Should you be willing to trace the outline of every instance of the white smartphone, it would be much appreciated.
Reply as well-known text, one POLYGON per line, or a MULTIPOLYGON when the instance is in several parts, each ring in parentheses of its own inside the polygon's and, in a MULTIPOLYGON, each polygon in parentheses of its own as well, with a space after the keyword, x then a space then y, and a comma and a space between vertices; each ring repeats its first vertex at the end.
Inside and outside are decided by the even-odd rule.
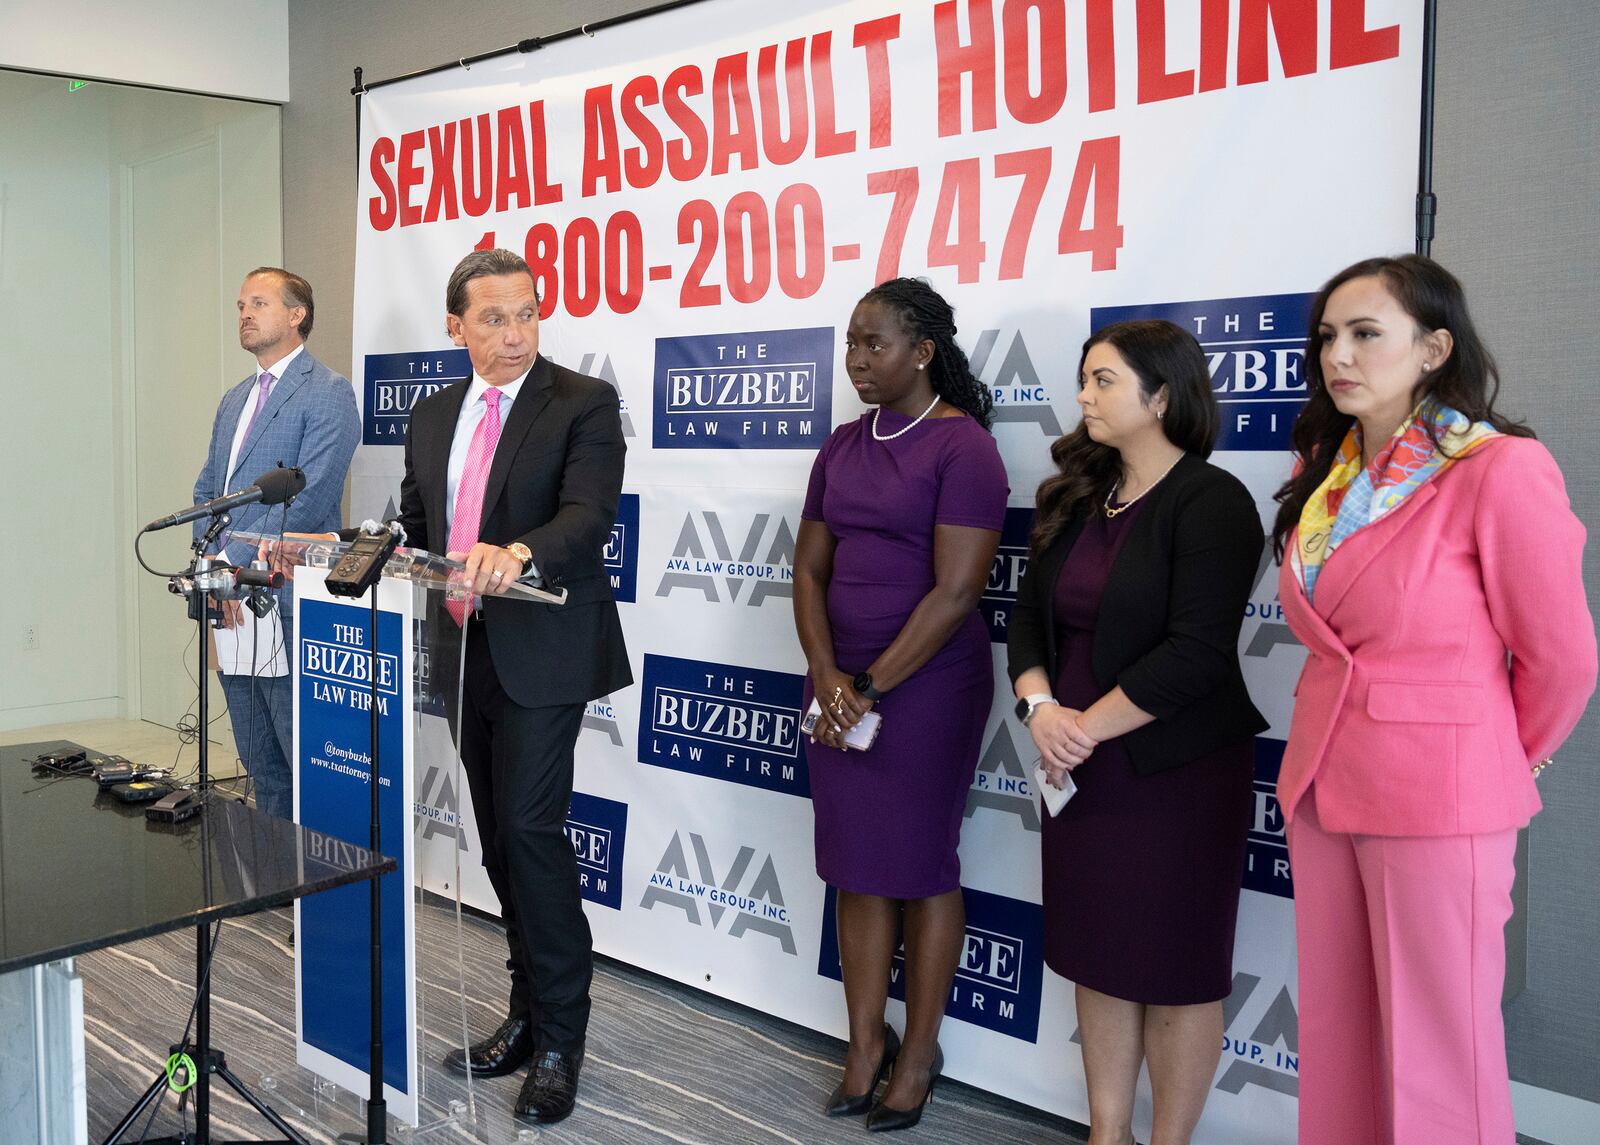
MULTIPOLYGON (((878 711, 869 711, 846 734, 845 743, 848 748, 863 751, 870 749, 874 742, 881 727, 882 719, 878 711)), ((814 698, 801 724, 801 733, 811 736, 821 715, 821 708, 818 700, 814 698)))
POLYGON ((1048 775, 1043 767, 1042 757, 1035 762, 1032 775, 1034 785, 1048 814, 1053 818, 1076 792, 1076 786, 1069 772, 1062 775, 1063 787, 1057 787, 1049 782, 1048 775))

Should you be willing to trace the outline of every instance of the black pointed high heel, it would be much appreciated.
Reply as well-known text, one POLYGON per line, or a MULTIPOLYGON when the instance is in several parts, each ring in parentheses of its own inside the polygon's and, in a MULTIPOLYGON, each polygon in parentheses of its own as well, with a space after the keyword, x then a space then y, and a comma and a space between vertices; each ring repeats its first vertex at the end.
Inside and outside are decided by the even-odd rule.
POLYGON ((928 1085, 921 1102, 912 1109, 902 1110, 891 1107, 881 1102, 874 1106, 866 1120, 865 1127, 870 1132, 881 1132, 908 1129, 918 1124, 925 1108, 932 1098, 934 1087, 942 1072, 944 1061, 941 1047, 936 1043, 934 1059, 930 1068, 928 1085))
POLYGON ((858 1095, 846 1095, 843 1081, 833 1091, 825 1107, 825 1115, 831 1117, 857 1116, 868 1112, 872 1105, 872 1100, 878 1087, 900 1050, 900 1039, 894 1029, 886 1023, 884 1029, 884 1047, 880 1062, 871 1085, 865 1093, 858 1095))

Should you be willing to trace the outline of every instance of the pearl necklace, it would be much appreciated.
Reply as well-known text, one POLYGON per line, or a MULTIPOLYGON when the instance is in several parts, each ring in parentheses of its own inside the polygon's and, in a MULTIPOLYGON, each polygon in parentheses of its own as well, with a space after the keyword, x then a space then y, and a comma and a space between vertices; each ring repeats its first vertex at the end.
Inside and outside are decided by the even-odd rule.
POLYGON ((895 439, 910 431, 932 412, 941 399, 937 393, 931 404, 915 419, 900 430, 886 435, 881 435, 878 431, 878 421, 881 414, 882 406, 878 407, 875 411, 871 429, 874 439, 880 441, 887 441, 895 439))
POLYGON ((1186 454, 1181 454, 1159 478, 1134 498, 1126 503, 1114 509, 1111 504, 1114 497, 1121 484, 1121 478, 1108 493, 1103 508, 1107 518, 1114 518, 1129 509, 1158 485, 1183 459, 1186 454))

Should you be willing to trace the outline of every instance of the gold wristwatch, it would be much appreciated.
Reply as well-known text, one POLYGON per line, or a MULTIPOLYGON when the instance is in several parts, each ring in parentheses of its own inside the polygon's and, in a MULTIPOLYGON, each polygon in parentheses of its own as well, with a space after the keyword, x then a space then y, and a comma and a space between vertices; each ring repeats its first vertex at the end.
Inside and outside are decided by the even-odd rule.
POLYGON ((504 547, 520 561, 522 566, 520 575, 524 575, 528 572, 533 560, 531 552, 527 546, 519 542, 513 542, 504 547))

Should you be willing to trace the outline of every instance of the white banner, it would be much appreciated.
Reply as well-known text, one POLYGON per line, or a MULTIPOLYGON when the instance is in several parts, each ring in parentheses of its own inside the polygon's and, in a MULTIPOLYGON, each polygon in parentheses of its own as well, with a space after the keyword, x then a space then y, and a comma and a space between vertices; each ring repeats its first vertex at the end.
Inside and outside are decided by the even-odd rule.
MULTIPOLYGON (((1270 494, 1287 474, 1287 430, 1305 394, 1300 372, 1310 292, 1351 260, 1411 247, 1421 54, 1421 0, 1318 0, 1294 4, 869 0, 705 3, 369 93, 363 98, 354 338, 366 436, 355 461, 354 516, 380 515, 396 503, 408 409, 471 368, 444 335, 443 285, 452 266, 473 246, 500 245, 526 254, 543 296, 542 353, 613 383, 622 395, 629 450, 624 502, 608 553, 638 684, 589 707, 570 826, 600 951, 837 1036, 846 1030, 827 891, 815 876, 807 767, 795 726, 804 663, 791 626, 790 565, 806 480, 817 445, 862 411, 842 373, 842 330, 859 295, 893 273, 926 276, 955 305, 962 344, 998 402, 994 432, 1010 474, 1012 511, 984 607, 999 671, 1037 483, 1050 471, 1049 443, 1076 423, 1074 365, 1090 329, 1131 315, 1168 317, 1194 332, 1208 352, 1226 424, 1216 461, 1241 475, 1270 518, 1270 494), (738 736, 686 731, 675 715, 704 697, 769 713, 738 736)), ((1037 814, 1026 779, 1028 752, 999 685, 961 843, 970 935, 942 1039, 951 1076, 1082 1121, 1087 1117, 1069 985, 1041 965, 1037 814)), ((1248 681, 1274 727, 1258 743, 1257 798, 1224 1055, 1198 1142, 1279 1142, 1293 1137, 1298 1058, 1290 883, 1273 788, 1302 651, 1287 635, 1265 564, 1240 639, 1248 681)), ((451 826, 467 794, 418 779, 422 811, 451 826)))

